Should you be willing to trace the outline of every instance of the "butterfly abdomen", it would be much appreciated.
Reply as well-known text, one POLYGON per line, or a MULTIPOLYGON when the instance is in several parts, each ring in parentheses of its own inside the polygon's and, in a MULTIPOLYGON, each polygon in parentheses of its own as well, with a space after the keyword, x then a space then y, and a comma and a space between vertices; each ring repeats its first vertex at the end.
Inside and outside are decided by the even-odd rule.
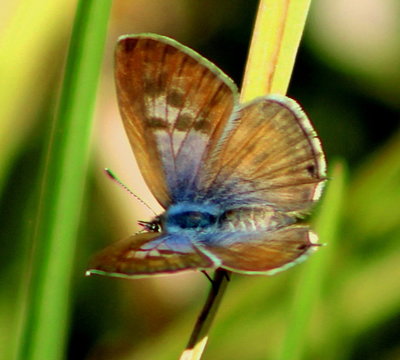
POLYGON ((282 213, 275 211, 268 207, 263 208, 238 208, 225 211, 219 220, 220 227, 222 231, 259 231, 275 229, 281 226, 285 226, 291 223, 295 222, 295 220, 282 213))

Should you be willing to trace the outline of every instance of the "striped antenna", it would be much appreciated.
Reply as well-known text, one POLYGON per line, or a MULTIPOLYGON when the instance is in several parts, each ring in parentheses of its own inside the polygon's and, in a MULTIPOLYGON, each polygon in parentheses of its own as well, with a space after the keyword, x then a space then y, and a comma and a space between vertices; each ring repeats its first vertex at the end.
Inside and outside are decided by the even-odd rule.
POLYGON ((104 170, 110 179, 117 183, 142 204, 147 208, 156 216, 158 216, 157 215, 153 209, 139 197, 134 193, 117 177, 109 168, 105 168, 104 170))

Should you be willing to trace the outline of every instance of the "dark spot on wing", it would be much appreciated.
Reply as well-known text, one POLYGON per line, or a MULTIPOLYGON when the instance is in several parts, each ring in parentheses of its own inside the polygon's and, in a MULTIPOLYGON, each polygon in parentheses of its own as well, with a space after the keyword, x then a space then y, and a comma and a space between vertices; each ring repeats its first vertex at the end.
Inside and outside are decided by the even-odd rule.
POLYGON ((147 127, 155 129, 167 129, 168 127, 168 122, 161 118, 155 117, 151 117, 146 119, 146 123, 147 127))
POLYGON ((316 168, 312 163, 310 166, 309 164, 306 168, 306 169, 310 176, 315 177, 317 177, 316 168))
POLYGON ((190 128, 193 121, 193 117, 191 115, 185 114, 180 114, 177 119, 175 125, 175 129, 179 131, 186 131, 190 128))
POLYGON ((210 129, 210 122, 204 119, 199 119, 195 122, 194 127, 194 129, 197 131, 204 133, 208 133, 210 129))
POLYGON ((145 95, 144 93, 145 96, 154 97, 158 97, 163 91, 163 89, 161 89, 156 79, 152 78, 144 78, 143 80, 143 84, 145 95))
POLYGON ((174 90, 167 94, 167 104, 170 106, 178 108, 182 108, 184 104, 184 98, 183 93, 179 91, 174 90))

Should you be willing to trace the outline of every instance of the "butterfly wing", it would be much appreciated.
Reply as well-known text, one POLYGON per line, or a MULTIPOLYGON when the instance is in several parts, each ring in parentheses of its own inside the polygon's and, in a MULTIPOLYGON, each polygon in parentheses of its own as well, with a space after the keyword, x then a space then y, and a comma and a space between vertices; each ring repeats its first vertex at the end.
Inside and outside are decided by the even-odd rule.
POLYGON ((213 261, 200 251, 190 242, 188 238, 178 234, 170 235, 163 235, 159 233, 141 233, 132 236, 126 239, 115 243, 106 248, 94 257, 87 271, 87 275, 95 274, 102 275, 128 278, 133 277, 141 277, 156 274, 167 274, 185 270, 204 269, 215 267, 213 261))
POLYGON ((310 231, 309 227, 300 225, 292 225, 267 232, 263 231, 242 232, 244 231, 228 232, 215 234, 202 242, 203 251, 211 258, 217 258, 221 262, 220 267, 234 272, 249 274, 270 275, 286 269, 304 260, 316 246, 316 235, 310 231))
POLYGON ((119 106, 126 131, 140 168, 148 186, 161 205, 165 208, 172 202, 190 200, 191 193, 195 193, 194 182, 201 163, 215 145, 218 139, 222 137, 235 103, 237 90, 233 82, 216 67, 196 53, 171 39, 150 34, 123 37, 119 40, 116 51, 115 74, 119 106))
POLYGON ((272 95, 257 99, 241 108, 235 126, 218 151, 217 155, 209 161, 201 174, 202 191, 206 198, 223 199, 226 205, 267 203, 279 210, 289 212, 306 212, 320 196, 321 188, 325 179, 326 166, 323 152, 318 138, 309 120, 297 104, 292 100, 283 96, 272 95))

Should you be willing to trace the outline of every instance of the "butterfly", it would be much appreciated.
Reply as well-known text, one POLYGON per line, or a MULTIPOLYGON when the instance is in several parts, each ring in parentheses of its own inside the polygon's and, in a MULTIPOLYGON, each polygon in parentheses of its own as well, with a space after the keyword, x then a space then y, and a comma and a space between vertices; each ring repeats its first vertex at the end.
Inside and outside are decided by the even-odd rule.
POLYGON ((213 64, 195 52, 172 39, 152 34, 122 36, 117 43, 115 58, 115 73, 118 103, 124 126, 141 172, 149 188, 165 211, 150 222, 141 222, 145 230, 109 246, 94 257, 87 273, 130 278, 174 273, 186 270, 206 270, 220 268, 243 274, 271 274, 285 269, 301 261, 317 247, 317 237, 307 225, 298 222, 320 197, 326 177, 326 164, 321 144, 309 120, 296 102, 288 97, 277 95, 262 96, 248 103, 239 104, 238 91, 232 80, 213 64))

